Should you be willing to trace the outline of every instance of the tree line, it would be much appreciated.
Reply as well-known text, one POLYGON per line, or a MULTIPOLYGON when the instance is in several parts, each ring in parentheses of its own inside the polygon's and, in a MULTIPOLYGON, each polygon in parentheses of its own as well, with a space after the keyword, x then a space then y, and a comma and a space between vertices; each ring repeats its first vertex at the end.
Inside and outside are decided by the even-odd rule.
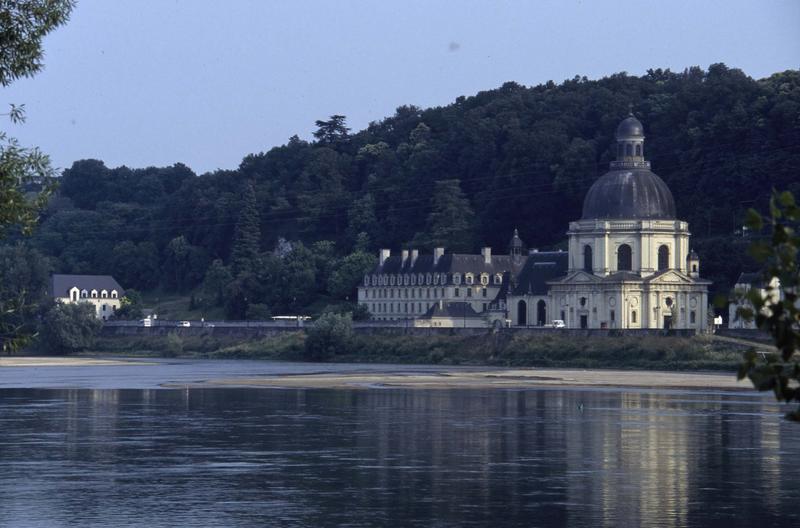
MULTIPOLYGON (((359 277, 374 264, 377 247, 416 247, 426 251, 441 244, 451 251, 471 252, 486 244, 503 253, 515 227, 530 247, 564 248, 568 223, 580 217, 584 194, 613 159, 614 131, 631 106, 646 128, 645 154, 674 194, 680 218, 689 221, 705 277, 714 281, 716 292, 726 292, 740 271, 750 267, 741 222, 746 208, 766 209, 772 188, 800 192, 800 71, 790 70, 756 81, 737 69, 716 63, 705 70, 695 67, 679 72, 657 69, 638 77, 620 73, 594 81, 582 77, 528 87, 511 82, 439 108, 401 107, 391 116, 354 133, 340 114, 318 122, 311 142, 292 136, 286 144, 245 156, 238 168, 196 175, 184 164, 139 169, 107 167, 101 160, 79 160, 65 170, 33 236, 24 242, 33 258, 62 273, 113 274, 126 289, 175 291, 190 295, 196 305, 223 307, 230 318, 252 318, 301 310, 320 302, 353 301, 359 277)), ((10 236, 3 251, 14 251, 20 236, 10 236)))

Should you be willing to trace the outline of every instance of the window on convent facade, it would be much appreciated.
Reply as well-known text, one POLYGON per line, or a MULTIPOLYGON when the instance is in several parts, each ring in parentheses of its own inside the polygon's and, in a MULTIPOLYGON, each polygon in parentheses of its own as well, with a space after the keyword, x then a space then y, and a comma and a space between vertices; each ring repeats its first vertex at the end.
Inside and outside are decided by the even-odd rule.
POLYGON ((466 291, 466 296, 468 297, 472 297, 472 288, 467 288, 466 291))
POLYGON ((485 299, 487 297, 488 293, 487 288, 483 287, 485 288, 482 288, 482 295, 485 299))
POLYGON ((459 297, 460 294, 459 289, 457 286, 455 289, 454 287, 454 297, 459 297))

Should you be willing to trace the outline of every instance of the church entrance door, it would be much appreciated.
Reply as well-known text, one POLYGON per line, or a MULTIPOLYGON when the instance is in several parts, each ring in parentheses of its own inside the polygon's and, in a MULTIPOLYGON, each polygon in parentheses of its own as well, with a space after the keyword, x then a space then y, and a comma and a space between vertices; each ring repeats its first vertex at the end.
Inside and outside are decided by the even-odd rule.
POLYGON ((587 329, 588 327, 588 315, 580 315, 580 328, 583 329, 587 329))
POLYGON ((671 329, 672 323, 672 315, 666 315, 668 316, 664 316, 664 324, 663 328, 667 330, 671 329))

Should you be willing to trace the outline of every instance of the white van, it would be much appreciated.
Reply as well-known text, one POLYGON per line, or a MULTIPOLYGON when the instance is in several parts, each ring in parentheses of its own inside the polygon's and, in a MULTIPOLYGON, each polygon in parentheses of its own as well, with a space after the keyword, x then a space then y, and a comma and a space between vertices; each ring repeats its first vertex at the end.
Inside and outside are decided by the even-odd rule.
POLYGON ((552 327, 555 328, 566 328, 565 322, 562 320, 553 320, 552 323, 552 327))

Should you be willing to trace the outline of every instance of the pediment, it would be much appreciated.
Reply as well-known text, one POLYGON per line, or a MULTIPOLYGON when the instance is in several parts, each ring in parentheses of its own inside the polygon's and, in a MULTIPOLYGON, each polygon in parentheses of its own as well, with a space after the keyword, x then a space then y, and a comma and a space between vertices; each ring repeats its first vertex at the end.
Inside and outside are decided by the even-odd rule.
POLYGON ((567 283, 594 283, 601 282, 601 278, 594 275, 581 270, 572 273, 557 282, 562 284, 567 283))
POLYGON ((648 279, 647 282, 651 284, 692 284, 694 281, 689 277, 675 270, 670 270, 648 279))

